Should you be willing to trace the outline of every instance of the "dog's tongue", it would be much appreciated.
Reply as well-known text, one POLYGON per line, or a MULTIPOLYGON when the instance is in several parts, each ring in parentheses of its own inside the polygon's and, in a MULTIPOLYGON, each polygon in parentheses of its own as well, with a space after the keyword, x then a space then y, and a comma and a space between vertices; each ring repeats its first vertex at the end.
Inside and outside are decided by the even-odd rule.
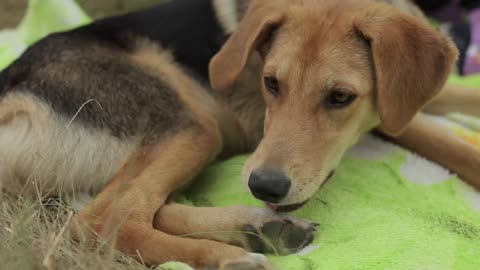
POLYGON ((266 202, 266 206, 272 210, 275 211, 279 208, 277 207, 279 206, 271 204, 267 203, 266 202))

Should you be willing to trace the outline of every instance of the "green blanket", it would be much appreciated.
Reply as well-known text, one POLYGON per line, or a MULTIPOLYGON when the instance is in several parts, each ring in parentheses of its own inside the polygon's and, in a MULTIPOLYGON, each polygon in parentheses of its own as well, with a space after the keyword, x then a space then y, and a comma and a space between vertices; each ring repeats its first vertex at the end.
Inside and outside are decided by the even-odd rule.
MULTIPOLYGON (((407 151, 372 136, 367 136, 360 144, 348 152, 339 169, 337 177, 326 185, 297 215, 317 222, 321 224, 314 243, 298 254, 285 257, 270 257, 280 269, 297 270, 312 269, 480 269, 480 194, 469 188, 446 170, 407 151)), ((0 69, 6 66, 30 44, 50 32, 67 29, 89 22, 88 18, 71 0, 31 0, 28 14, 18 29, 0 33, 0 69)), ((191 189, 179 198, 183 202, 199 206, 262 205, 246 191, 241 182, 240 170, 247 156, 241 156, 212 166, 205 171, 191 189)), ((452 77, 450 82, 480 87, 480 77, 452 77)), ((189 267, 174 264, 161 269, 181 270, 189 267)), ((478 122, 470 119, 478 127, 478 122)))

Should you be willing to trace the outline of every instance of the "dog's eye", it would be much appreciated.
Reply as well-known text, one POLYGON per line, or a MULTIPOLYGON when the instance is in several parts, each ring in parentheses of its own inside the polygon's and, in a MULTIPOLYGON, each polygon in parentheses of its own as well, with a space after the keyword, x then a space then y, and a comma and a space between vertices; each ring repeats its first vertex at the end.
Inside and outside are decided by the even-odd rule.
POLYGON ((266 88, 272 95, 277 96, 279 95, 280 91, 280 89, 278 81, 275 77, 268 76, 264 78, 264 83, 266 88))
POLYGON ((327 106, 334 108, 341 108, 345 107, 349 105, 355 100, 357 96, 353 94, 343 90, 333 90, 327 97, 326 102, 327 106))

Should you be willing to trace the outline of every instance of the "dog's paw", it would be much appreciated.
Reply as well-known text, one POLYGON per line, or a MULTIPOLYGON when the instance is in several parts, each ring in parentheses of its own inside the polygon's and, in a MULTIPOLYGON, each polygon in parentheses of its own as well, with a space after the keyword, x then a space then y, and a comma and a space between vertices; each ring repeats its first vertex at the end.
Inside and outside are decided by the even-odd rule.
POLYGON ((275 270, 275 268, 270 264, 268 260, 265 256, 260 254, 250 253, 248 256, 235 260, 227 262, 221 266, 219 270, 275 270))
POLYGON ((257 224, 248 224, 243 226, 243 231, 246 232, 246 243, 245 248, 250 251, 257 253, 277 253, 281 255, 285 255, 295 253, 301 250, 313 242, 316 229, 318 225, 307 221, 297 219, 287 216, 274 216, 264 220, 260 220, 255 223, 257 224))

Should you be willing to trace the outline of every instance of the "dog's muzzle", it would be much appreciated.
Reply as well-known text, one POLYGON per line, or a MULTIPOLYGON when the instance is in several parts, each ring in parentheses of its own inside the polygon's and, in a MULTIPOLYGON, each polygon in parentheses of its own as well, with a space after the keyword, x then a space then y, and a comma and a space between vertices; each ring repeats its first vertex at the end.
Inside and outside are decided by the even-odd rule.
POLYGON ((266 206, 276 212, 285 213, 292 212, 298 210, 304 206, 308 201, 308 200, 301 203, 288 205, 276 205, 267 203, 266 206))
MULTIPOLYGON (((306 200, 306 201, 299 203, 287 205, 278 205, 270 202, 266 202, 266 206, 272 210, 276 212, 283 213, 293 212, 298 210, 304 206, 309 200, 306 200)), ((322 186, 331 179, 332 179, 335 174, 335 170, 333 170, 328 176, 324 182, 323 182, 322 186)))
POLYGON ((279 202, 286 197, 290 189, 291 185, 291 181, 284 173, 277 171, 261 169, 255 169, 251 174, 249 178, 248 185, 250 190, 254 197, 265 202, 274 204, 279 202))

